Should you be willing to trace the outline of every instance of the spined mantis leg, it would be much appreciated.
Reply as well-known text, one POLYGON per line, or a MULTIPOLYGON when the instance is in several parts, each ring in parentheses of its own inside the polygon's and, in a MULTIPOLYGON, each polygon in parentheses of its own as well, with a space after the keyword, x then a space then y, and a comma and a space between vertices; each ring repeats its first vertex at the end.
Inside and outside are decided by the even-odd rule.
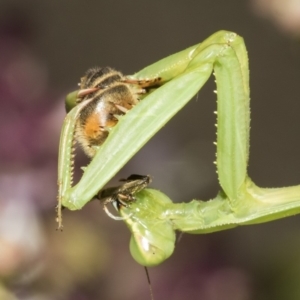
POLYGON ((60 169, 67 179, 61 186, 59 198, 63 206, 73 210, 81 208, 97 194, 103 187, 133 155, 199 91, 213 71, 216 78, 217 90, 217 155, 216 164, 220 188, 218 195, 209 201, 194 200, 188 203, 175 204, 163 193, 150 189, 142 190, 135 195, 137 200, 129 206, 120 208, 120 215, 132 215, 125 220, 132 233, 130 248, 135 259, 141 264, 147 266, 157 265, 170 256, 174 250, 175 230, 196 234, 218 231, 241 225, 261 223, 300 213, 300 185, 280 188, 260 188, 249 177, 247 173, 249 150, 250 109, 249 104, 249 74, 247 52, 242 38, 231 32, 219 31, 203 42, 164 59, 127 78, 134 80, 143 80, 154 78, 161 78, 161 85, 144 98, 140 103, 119 120, 118 125, 112 129, 107 140, 97 151, 95 156, 85 170, 80 182, 72 187, 68 178, 70 173, 68 163, 63 160, 71 152, 66 143, 62 145, 64 157, 60 162, 60 169))

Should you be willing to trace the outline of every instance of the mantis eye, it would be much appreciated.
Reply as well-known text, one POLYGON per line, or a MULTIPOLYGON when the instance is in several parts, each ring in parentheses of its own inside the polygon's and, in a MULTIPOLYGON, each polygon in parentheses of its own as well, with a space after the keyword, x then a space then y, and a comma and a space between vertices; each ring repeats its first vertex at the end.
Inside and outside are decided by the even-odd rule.
POLYGON ((167 196, 157 190, 145 189, 135 195, 137 200, 128 207, 122 207, 120 210, 121 215, 125 217, 127 215, 132 214, 132 217, 126 219, 125 221, 132 234, 130 242, 130 251, 134 259, 140 264, 146 266, 154 266, 160 264, 165 260, 173 253, 176 237, 172 224, 168 219, 163 216, 165 210, 165 206, 172 201, 167 196))

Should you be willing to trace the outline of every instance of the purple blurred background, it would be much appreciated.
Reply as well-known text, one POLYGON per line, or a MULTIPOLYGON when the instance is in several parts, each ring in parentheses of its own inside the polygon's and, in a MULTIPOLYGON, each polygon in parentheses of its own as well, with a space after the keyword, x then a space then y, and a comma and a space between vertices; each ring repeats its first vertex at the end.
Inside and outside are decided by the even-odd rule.
MULTIPOLYGON (((196 1, 165 0, 161 1, 79 1, 0 0, 0 264, 0 300, 41 300, 150 299, 144 270, 131 257, 128 250, 129 232, 123 223, 108 219, 98 203, 92 203, 79 212, 64 212, 64 232, 57 232, 55 220, 57 157, 59 134, 65 113, 64 108, 64 96, 76 88, 79 79, 88 68, 97 65, 114 67, 129 75, 157 60, 201 41, 214 32, 223 29, 235 31, 245 38, 250 60, 251 97, 252 101, 251 144, 249 173, 254 182, 263 187, 276 187, 300 184, 300 128, 299 119, 300 111, 299 90, 300 68, 300 0, 196 1)), ((300 220, 298 216, 261 225, 243 227, 207 235, 184 235, 171 258, 161 265, 149 270, 156 300, 166 299, 237 300, 265 299, 280 300, 300 300, 300 220)), ((215 155, 214 111, 216 104, 212 79, 203 90, 136 155, 116 177, 112 184, 132 173, 151 174, 154 179, 152 186, 163 191, 175 201, 204 200, 214 197, 219 189, 213 163, 215 155)), ((80 153, 77 162, 78 167, 89 161, 80 153)))

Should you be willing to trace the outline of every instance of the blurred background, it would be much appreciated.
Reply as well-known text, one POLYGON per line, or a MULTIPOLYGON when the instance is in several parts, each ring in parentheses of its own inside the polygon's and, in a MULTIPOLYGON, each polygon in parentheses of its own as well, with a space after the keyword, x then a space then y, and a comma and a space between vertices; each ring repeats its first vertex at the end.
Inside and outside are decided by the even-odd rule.
MULTIPOLYGON (((251 147, 249 173, 256 184, 265 187, 279 187, 299 184, 300 172, 299 80, 300 76, 300 0, 190 1, 173 0, 155 1, 82 1, 0 0, 0 258, 0 300, 39 300, 150 299, 146 278, 143 268, 132 259, 128 249, 129 233, 123 222, 117 222, 107 217, 98 203, 91 203, 79 212, 64 211, 64 232, 56 232, 55 217, 58 143, 60 130, 65 115, 64 96, 76 88, 80 77, 92 66, 111 66, 127 74, 131 74, 159 59, 200 42, 219 29, 233 30, 245 38, 250 60, 251 98, 251 147)), ((149 269, 155 299, 199 299, 203 300, 300 299, 300 217, 296 216, 266 224, 244 227, 206 235, 184 235, 177 246, 174 255, 160 266, 149 269)), ((215 121, 213 112, 216 106, 213 79, 203 90, 132 159, 110 184, 131 174, 152 174, 153 180, 152 187, 160 189, 175 201, 204 200, 214 198, 219 188, 213 163, 215 155, 215 121)), ((89 162, 81 152, 76 161, 77 168, 89 162)))

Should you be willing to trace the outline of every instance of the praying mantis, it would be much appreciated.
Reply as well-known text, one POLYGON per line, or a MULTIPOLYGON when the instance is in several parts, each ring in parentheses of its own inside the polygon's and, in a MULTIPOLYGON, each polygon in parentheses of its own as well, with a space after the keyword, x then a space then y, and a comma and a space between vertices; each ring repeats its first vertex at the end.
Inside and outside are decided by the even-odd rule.
POLYGON ((58 179, 59 190, 58 199, 58 216, 59 228, 62 224, 61 207, 76 210, 80 209, 96 196, 104 186, 149 139, 162 127, 200 90, 212 73, 215 75, 217 90, 217 118, 216 165, 220 190, 216 197, 208 201, 194 200, 187 203, 174 203, 161 191, 145 188, 137 189, 134 193, 135 200, 128 205, 119 205, 118 210, 131 232, 130 250, 135 260, 143 266, 152 266, 160 264, 173 253, 175 245, 175 231, 197 234, 209 233, 227 229, 242 225, 258 224, 300 213, 300 185, 288 187, 270 188, 260 188, 249 178, 247 171, 249 152, 250 107, 249 94, 249 74, 247 53, 243 39, 235 33, 226 31, 219 31, 200 43, 159 61, 130 76, 126 76, 128 81, 137 82, 160 78, 160 85, 147 89, 142 100, 122 117, 118 118, 118 124, 111 129, 105 142, 99 147, 95 147, 95 155, 88 166, 84 168, 84 172, 79 182, 72 187, 72 148, 76 123, 85 103, 75 103, 79 90, 67 96, 67 104, 71 109, 64 122, 61 135, 59 154, 58 179))

